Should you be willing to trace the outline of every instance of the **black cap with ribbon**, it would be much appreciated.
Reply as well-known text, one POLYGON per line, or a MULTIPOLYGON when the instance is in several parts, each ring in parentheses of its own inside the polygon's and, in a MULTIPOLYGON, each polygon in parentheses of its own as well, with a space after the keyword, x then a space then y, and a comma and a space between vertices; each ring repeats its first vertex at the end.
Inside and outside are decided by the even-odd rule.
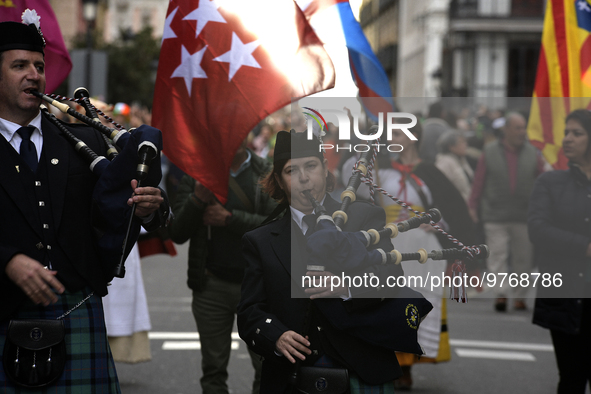
POLYGON ((324 160, 324 156, 319 139, 314 135, 312 135, 311 139, 306 138, 308 133, 304 132, 299 133, 292 129, 290 132, 284 131, 278 131, 276 138, 276 142, 274 152, 274 164, 284 160, 306 157, 318 157, 321 161, 324 160))
POLYGON ((18 49, 39 52, 44 54, 45 41, 40 29, 40 18, 34 10, 27 9, 23 13, 22 17, 23 23, 9 21, 0 23, 0 52, 18 49))

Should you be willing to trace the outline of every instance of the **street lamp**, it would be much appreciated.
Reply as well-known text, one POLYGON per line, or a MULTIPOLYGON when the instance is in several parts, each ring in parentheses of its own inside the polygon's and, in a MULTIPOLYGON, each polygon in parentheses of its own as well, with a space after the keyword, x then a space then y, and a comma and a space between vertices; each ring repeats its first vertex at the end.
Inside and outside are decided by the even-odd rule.
POLYGON ((97 16, 98 0, 82 0, 83 8, 83 17, 86 22, 87 32, 87 38, 86 36, 87 43, 86 66, 86 74, 85 78, 86 84, 87 89, 90 89, 91 73, 91 66, 93 43, 92 36, 92 32, 94 28, 94 24, 97 16))

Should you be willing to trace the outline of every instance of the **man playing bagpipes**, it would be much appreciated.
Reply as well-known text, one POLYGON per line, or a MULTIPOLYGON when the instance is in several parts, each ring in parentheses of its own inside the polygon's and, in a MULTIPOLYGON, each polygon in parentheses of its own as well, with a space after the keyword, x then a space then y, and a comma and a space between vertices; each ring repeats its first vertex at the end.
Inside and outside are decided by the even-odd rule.
POLYGON ((260 393, 316 392, 329 388, 335 393, 363 393, 373 389, 393 392, 392 381, 402 374, 394 351, 402 347, 417 354, 423 353, 415 340, 419 321, 430 311, 430 304, 419 295, 406 289, 398 290, 367 286, 346 286, 316 285, 301 280, 305 277, 315 278, 314 284, 321 278, 339 276, 347 264, 353 265, 348 272, 359 277, 377 277, 386 284, 386 278, 404 275, 399 265, 372 261, 367 256, 378 249, 389 253, 393 248, 390 239, 385 236, 368 250, 352 233, 361 230, 382 229, 386 223, 383 209, 366 202, 353 202, 347 209, 348 219, 340 232, 331 224, 314 214, 314 205, 309 196, 321 204, 329 215, 342 207, 328 194, 334 186, 335 178, 329 173, 318 139, 307 140, 306 133, 280 131, 277 136, 273 172, 262 181, 268 193, 279 202, 279 211, 284 210, 286 215, 246 234, 243 239, 243 253, 248 263, 242 286, 242 296, 238 309, 238 327, 240 336, 253 350, 264 358, 260 393), (337 240, 339 246, 322 245, 326 239, 337 240))
POLYGON ((106 155, 107 144, 98 132, 86 125, 67 125, 59 127, 50 121, 50 116, 40 111, 41 100, 30 93, 45 90, 44 57, 45 42, 39 27, 39 17, 28 9, 23 15, 24 24, 13 22, 0 22, 0 162, 0 351, 3 355, 0 371, 0 385, 8 392, 20 392, 17 385, 32 388, 33 392, 43 392, 51 386, 51 392, 121 392, 107 341, 101 298, 107 294, 107 287, 123 250, 121 238, 110 249, 98 241, 114 237, 108 226, 100 226, 113 221, 124 227, 126 219, 138 226, 132 233, 123 257, 135 242, 140 223, 149 230, 161 225, 167 210, 163 195, 153 182, 146 182, 147 187, 137 187, 137 180, 125 179, 126 188, 113 194, 128 196, 121 199, 103 200, 93 195, 102 179, 92 172, 75 147, 64 138, 67 131, 81 140, 98 155, 106 155), (106 220, 103 216, 112 208, 126 214, 106 220), (135 218, 130 221, 133 203, 135 207, 135 218), (26 13, 33 17, 25 22, 26 13))

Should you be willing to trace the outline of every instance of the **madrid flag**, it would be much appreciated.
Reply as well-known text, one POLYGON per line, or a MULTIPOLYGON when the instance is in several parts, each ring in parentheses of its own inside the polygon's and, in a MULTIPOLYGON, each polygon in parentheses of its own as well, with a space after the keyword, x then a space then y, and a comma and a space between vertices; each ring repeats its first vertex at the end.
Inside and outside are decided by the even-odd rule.
POLYGON ((164 153, 180 168, 212 191, 223 204, 226 200, 229 169, 235 151, 249 132, 261 119, 291 102, 292 98, 299 98, 332 87, 334 83, 334 68, 320 41, 293 0, 258 0, 254 1, 232 0, 171 0, 166 19, 155 90, 153 113, 153 125, 163 131, 164 153))
POLYGON ((64 42, 56 17, 50 5, 48 0, 4 0, 0 2, 0 22, 10 21, 21 22, 21 15, 27 9, 35 10, 40 17, 40 28, 46 41, 45 56, 46 70, 46 91, 51 93, 65 80, 72 68, 72 63, 64 42))
POLYGON ((567 114, 578 108, 590 108, 591 86, 591 2, 587 0, 549 0, 547 4, 541 48, 528 128, 528 134, 531 142, 541 150, 548 162, 556 168, 566 168, 566 159, 562 154, 561 147, 564 134, 564 121, 567 114))

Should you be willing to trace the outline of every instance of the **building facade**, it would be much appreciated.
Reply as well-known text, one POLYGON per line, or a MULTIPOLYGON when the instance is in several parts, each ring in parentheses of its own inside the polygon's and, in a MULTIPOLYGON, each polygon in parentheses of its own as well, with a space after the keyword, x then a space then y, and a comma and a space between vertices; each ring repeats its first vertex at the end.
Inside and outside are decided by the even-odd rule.
POLYGON ((361 23, 368 39, 390 78, 393 91, 397 97, 441 97, 457 96, 480 97, 519 97, 532 95, 541 41, 545 0, 364 0, 361 10, 361 23))

